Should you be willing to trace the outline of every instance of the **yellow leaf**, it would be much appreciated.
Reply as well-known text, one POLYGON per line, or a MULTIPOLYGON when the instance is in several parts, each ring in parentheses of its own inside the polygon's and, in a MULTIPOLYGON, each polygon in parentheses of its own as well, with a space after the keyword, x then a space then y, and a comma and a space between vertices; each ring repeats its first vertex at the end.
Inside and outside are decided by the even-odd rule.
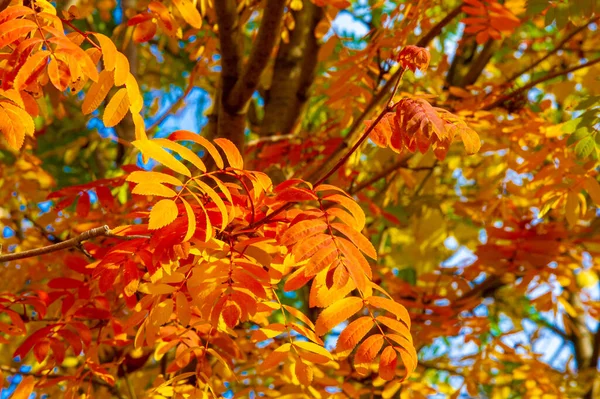
POLYGON ((105 70, 104 70, 99 74, 98 81, 91 85, 84 99, 82 106, 82 111, 84 115, 90 114, 97 109, 104 100, 114 84, 113 73, 105 70))
POLYGON ((143 182, 136 185, 132 191, 133 194, 142 195, 151 195, 164 197, 171 198, 176 196, 177 194, 175 191, 167 187, 160 183, 148 182, 143 182))
POLYGON ((363 299, 356 297, 348 297, 340 300, 323 310, 317 319, 315 331, 318 335, 323 335, 342 322, 346 320, 355 314, 363 308, 363 299))
POLYGON ((0 130, 6 139, 10 146, 17 150, 20 149, 23 144, 25 135, 33 136, 35 129, 34 121, 28 113, 24 109, 20 108, 9 102, 0 102, 0 130))
POLYGON ((168 298, 153 308, 149 316, 152 324, 155 326, 159 326, 163 325, 168 322, 171 317, 173 313, 174 303, 173 299, 168 298))
POLYGON ((309 341, 294 341, 294 346, 298 347, 305 350, 322 356, 330 360, 334 360, 332 354, 324 347, 309 341))
POLYGON ((137 183, 149 182, 156 183, 165 183, 170 184, 176 186, 181 186, 182 184, 180 180, 173 176, 164 173, 151 171, 133 171, 126 179, 126 181, 137 183))
POLYGON ((589 288, 597 285, 599 280, 598 275, 595 271, 591 270, 583 270, 576 275, 577 284, 581 287, 585 288, 589 288))
MULTIPOLYGON (((138 113, 132 113, 132 118, 135 128, 135 139, 138 140, 144 140, 148 139, 146 134, 145 127, 145 123, 143 117, 138 113)), ((144 160, 145 164, 148 160, 144 160)))
POLYGON ((143 98, 140 92, 139 86, 134 76, 130 73, 128 73, 127 78, 125 84, 130 102, 130 109, 132 114, 136 114, 140 113, 143 107, 143 98))
POLYGON ((174 200, 168 199, 163 199, 156 203, 153 207, 150 213, 149 223, 148 228, 152 230, 158 229, 168 225, 173 222, 176 218, 178 213, 178 209, 176 204, 174 200))
POLYGON ((568 222, 570 226, 575 226, 579 219, 577 212, 577 207, 579 202, 577 193, 569 192, 567 196, 565 208, 565 215, 568 222))
POLYGON ((114 81, 116 86, 121 86, 125 84, 129 75, 130 69, 129 61, 125 55, 119 52, 116 55, 116 61, 114 73, 114 81))
POLYGON ((179 161, 155 142, 152 140, 137 140, 131 143, 139 149, 142 155, 146 156, 155 160, 161 164, 174 171, 182 174, 188 177, 191 177, 191 173, 188 168, 179 161))
POLYGON ((584 186, 590 197, 596 206, 600 207, 600 185, 596 179, 592 177, 587 177, 584 183, 584 186))
POLYGON ((111 127, 115 126, 123 119, 127 112, 129 108, 130 103, 128 95, 127 90, 123 88, 116 92, 108 104, 105 109, 103 117, 103 121, 106 127, 111 127))
POLYGON ((164 147, 176 152, 184 159, 191 163, 202 172, 206 172, 206 167, 204 163, 198 155, 188 148, 178 143, 171 141, 167 139, 155 139, 154 141, 164 147))
POLYGON ((183 326, 188 326, 191 316, 190 305, 186 297, 185 293, 180 291, 175 295, 175 299, 177 314, 179 321, 183 326))
POLYGON ((196 7, 194 3, 190 0, 173 0, 173 2, 176 7, 185 21, 194 28, 199 29, 202 27, 202 17, 196 7))
POLYGON ((117 60, 117 55, 118 51, 115 45, 111 39, 104 35, 99 33, 94 33, 94 35, 99 41, 102 53, 105 69, 111 72, 115 67, 117 60))
POLYGON ((184 205, 186 212, 188 223, 187 231, 185 236, 182 241, 183 242, 189 241, 191 239, 195 232, 196 228, 196 217, 191 206, 186 200, 182 198, 182 201, 184 205))
POLYGON ((463 142, 465 149, 468 154, 475 154, 480 150, 481 146, 481 141, 477 133, 473 130, 467 127, 459 129, 459 133, 463 142))

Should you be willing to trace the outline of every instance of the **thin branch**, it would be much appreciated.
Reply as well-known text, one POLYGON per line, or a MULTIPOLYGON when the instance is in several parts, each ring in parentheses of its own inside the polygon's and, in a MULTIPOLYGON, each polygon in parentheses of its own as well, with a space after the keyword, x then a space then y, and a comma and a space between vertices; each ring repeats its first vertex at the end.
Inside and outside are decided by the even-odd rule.
POLYGON ((577 28, 571 32, 559 43, 550 51, 545 55, 530 65, 524 68, 513 75, 505 83, 510 83, 512 82, 522 75, 526 73, 540 64, 563 48, 564 45, 568 42, 576 35, 582 31, 586 29, 592 24, 600 20, 600 16, 595 18, 591 19, 588 23, 577 28))
POLYGON ((229 112, 238 111, 244 108, 257 87, 261 76, 280 37, 281 26, 286 0, 267 0, 256 40, 252 48, 247 64, 244 69, 243 76, 238 80, 228 96, 226 103, 229 112))
POLYGON ((447 25, 457 16, 461 13, 462 8, 463 4, 461 3, 449 13, 439 22, 423 36, 419 40, 416 45, 420 47, 425 47, 436 37, 441 33, 443 28, 447 25))
POLYGON ((197 68, 194 68, 191 73, 189 78, 189 82, 185 90, 179 98, 171 103, 170 105, 163 113, 151 126, 146 129, 146 135, 150 134, 151 131, 162 123, 173 111, 175 109, 182 103, 192 90, 194 86, 197 68))
POLYGON ((522 93, 541 83, 555 78, 593 65, 600 62, 600 57, 579 65, 564 70, 549 74, 534 81, 514 91, 508 95, 502 96, 498 99, 492 103, 484 107, 483 110, 490 110, 498 106, 504 102, 509 100, 518 96, 522 93))
POLYGON ((136 235, 128 236, 122 236, 111 233, 110 228, 106 225, 100 227, 94 228, 86 231, 73 238, 54 244, 21 252, 2 255, 0 255, 0 263, 5 262, 38 256, 73 247, 82 248, 81 246, 82 242, 98 237, 112 237, 122 239, 149 238, 149 236, 136 235))
POLYGON ((406 169, 414 171, 418 171, 429 170, 433 169, 435 165, 430 166, 410 167, 406 164, 410 156, 397 162, 385 169, 366 181, 351 189, 349 191, 350 194, 354 194, 361 191, 365 188, 373 184, 379 180, 387 176, 391 173, 399 169, 406 169))

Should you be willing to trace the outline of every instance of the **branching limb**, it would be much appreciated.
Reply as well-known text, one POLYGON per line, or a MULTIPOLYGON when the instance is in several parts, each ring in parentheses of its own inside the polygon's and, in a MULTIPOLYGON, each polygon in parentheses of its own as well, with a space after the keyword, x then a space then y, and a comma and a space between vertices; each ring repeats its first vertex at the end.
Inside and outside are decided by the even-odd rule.
POLYGON ((511 83, 519 77, 528 72, 540 64, 563 48, 565 44, 569 42, 573 37, 582 31, 586 29, 592 24, 600 20, 600 16, 592 19, 586 24, 579 27, 575 29, 571 32, 559 43, 550 51, 545 55, 530 65, 515 73, 508 79, 506 83, 511 83))
POLYGON ((561 76, 566 75, 570 73, 593 65, 600 62, 600 57, 599 57, 582 64, 560 71, 554 72, 540 78, 518 89, 507 95, 502 96, 492 103, 484 107, 483 110, 490 110, 509 100, 514 98, 527 91, 537 85, 541 83, 555 78, 561 76))
POLYGON ((5 262, 39 256, 68 248, 81 247, 82 242, 98 237, 111 237, 123 239, 148 238, 150 237, 138 235, 134 236, 122 236, 111 233, 110 228, 106 225, 100 227, 94 228, 86 231, 73 238, 51 245, 16 253, 0 255, 0 263, 5 262))

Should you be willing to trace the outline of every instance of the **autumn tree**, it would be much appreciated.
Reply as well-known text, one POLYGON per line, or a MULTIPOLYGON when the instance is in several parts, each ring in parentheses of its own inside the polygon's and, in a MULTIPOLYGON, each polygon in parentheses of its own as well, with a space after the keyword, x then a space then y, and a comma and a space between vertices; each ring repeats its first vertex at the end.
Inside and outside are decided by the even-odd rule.
POLYGON ((427 398, 600 398, 600 282, 599 168, 600 40, 596 1, 512 0, 416 1, 336 0, 113 0, 94 1, 0 0, 0 218, 2 225, 0 300, 0 385, 3 397, 29 398, 32 393, 53 398, 427 398))

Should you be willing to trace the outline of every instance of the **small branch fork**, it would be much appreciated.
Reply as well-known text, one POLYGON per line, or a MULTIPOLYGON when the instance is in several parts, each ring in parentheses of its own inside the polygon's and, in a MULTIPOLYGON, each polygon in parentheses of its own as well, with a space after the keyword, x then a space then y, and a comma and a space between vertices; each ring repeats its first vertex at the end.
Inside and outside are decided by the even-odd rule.
POLYGON ((147 236, 121 236, 111 233, 110 228, 106 225, 100 227, 94 228, 86 231, 73 238, 54 244, 42 247, 21 252, 2 255, 0 253, 0 263, 32 257, 46 254, 69 248, 81 248, 82 242, 98 237, 111 237, 123 239, 146 238, 150 238, 147 236))

